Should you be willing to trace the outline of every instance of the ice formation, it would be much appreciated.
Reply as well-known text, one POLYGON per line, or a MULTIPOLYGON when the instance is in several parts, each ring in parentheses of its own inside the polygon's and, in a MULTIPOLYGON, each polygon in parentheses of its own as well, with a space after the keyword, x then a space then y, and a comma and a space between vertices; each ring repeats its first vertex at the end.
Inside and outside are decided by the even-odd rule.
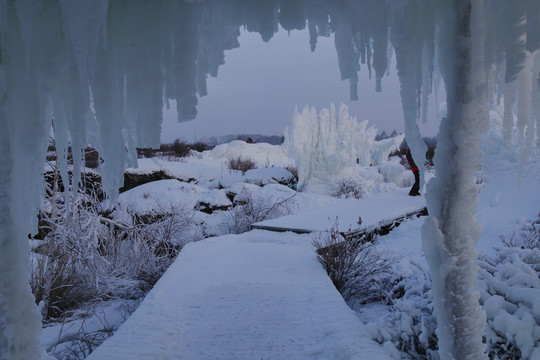
MULTIPOLYGON (((42 355, 38 341, 39 315, 26 281, 28 274, 26 237, 35 227, 42 166, 53 115, 57 145, 65 148, 69 143, 77 155, 88 142, 97 147, 105 161, 102 167, 105 189, 112 198, 120 185, 123 166, 135 164, 135 146, 152 145, 159 139, 162 103, 175 98, 180 121, 196 117, 197 96, 206 95, 206 76, 215 76, 224 59, 223 52, 238 46, 239 26, 259 32, 263 41, 269 41, 280 25, 287 30, 308 28, 311 48, 315 50, 318 36, 334 35, 341 77, 351 83, 351 98, 356 98, 357 74, 362 64, 375 73, 375 89, 381 90, 391 45, 395 53, 405 120, 405 133, 415 158, 422 159, 424 150, 417 124, 425 110, 425 100, 432 90, 433 79, 442 78, 446 87, 448 115, 441 125, 436 163, 437 177, 428 190, 430 216, 424 232, 426 250, 434 277, 440 280, 441 288, 435 290, 442 358, 475 357, 482 352, 481 337, 484 320, 475 290, 474 244, 480 230, 475 220, 476 193, 471 180, 480 162, 479 138, 486 125, 487 106, 492 105, 504 95, 506 134, 511 134, 514 114, 523 140, 521 164, 540 133, 539 57, 540 41, 540 2, 536 0, 437 0, 337 1, 327 0, 239 2, 227 1, 154 1, 86 0, 68 1, 0 0, 0 109, 2 170, 0 177, 0 278, 0 359, 36 359, 42 355), (467 294, 464 304, 455 303, 462 293, 467 294), (465 313, 455 314, 462 304, 465 313), (470 336, 463 329, 479 335, 470 336)), ((367 154, 359 152, 359 161, 367 161, 367 154)), ((316 116, 308 110, 305 115, 309 118, 316 116)), ((331 120, 331 112, 321 115, 331 120)), ((75 167, 82 162, 75 156, 75 167)), ((340 149, 353 145, 340 144, 340 149)))
POLYGON ((284 146, 297 167, 299 178, 299 188, 304 190, 313 184, 330 184, 341 176, 349 169, 357 164, 363 166, 378 165, 388 158, 391 151, 398 148, 404 137, 400 136, 381 141, 374 141, 378 131, 372 126, 368 128, 368 120, 358 122, 356 118, 350 116, 346 105, 341 104, 338 112, 332 103, 329 109, 323 109, 318 113, 315 108, 307 106, 300 112, 295 111, 291 126, 286 130, 284 146))

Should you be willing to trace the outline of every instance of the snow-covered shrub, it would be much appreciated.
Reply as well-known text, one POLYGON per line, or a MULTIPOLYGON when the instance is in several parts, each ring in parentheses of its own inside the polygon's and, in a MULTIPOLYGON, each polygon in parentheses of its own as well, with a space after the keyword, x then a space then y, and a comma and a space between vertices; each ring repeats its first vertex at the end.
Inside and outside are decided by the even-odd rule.
POLYGON ((285 170, 289 171, 295 178, 298 183, 298 168, 295 166, 291 165, 287 165, 285 168, 285 170))
POLYGON ((433 313, 433 304, 431 294, 431 281, 426 266, 415 261, 412 261, 405 266, 401 265, 393 269, 392 280, 392 287, 388 292, 386 299, 389 312, 387 316, 380 316, 377 321, 367 324, 368 331, 373 340, 381 344, 391 342, 401 353, 401 359, 426 359, 439 360, 437 338, 435 331, 437 327, 436 319, 433 313))
POLYGON ((534 221, 526 222, 513 237, 506 242, 509 247, 518 247, 530 249, 540 249, 540 213, 539 218, 534 221))
POLYGON ((400 187, 407 187, 412 185, 414 181, 414 177, 411 171, 407 171, 400 163, 394 162, 389 162, 376 166, 379 172, 384 178, 384 182, 389 183, 393 183, 400 187))
POLYGON ((503 248, 499 250, 494 258, 484 257, 479 260, 481 281, 481 296, 480 300, 486 312, 488 322, 487 335, 488 349, 493 359, 533 359, 540 358, 540 249, 503 248))
POLYGON ((480 273, 481 302, 486 312, 488 322, 487 337, 488 349, 492 359, 540 359, 540 218, 535 221, 524 224, 514 236, 506 242, 506 246, 498 249, 493 257, 485 255, 479 258, 480 273))
POLYGON ((250 230, 252 224, 261 221, 271 219, 290 214, 295 204, 294 199, 295 193, 289 194, 275 199, 273 198, 254 197, 249 191, 242 189, 234 198, 234 207, 223 215, 223 225, 227 233, 239 234, 250 230))
POLYGON ((37 302, 43 302, 45 316, 59 316, 65 311, 91 300, 121 297, 140 297, 153 285, 170 264, 185 243, 197 239, 191 219, 181 207, 167 208, 163 206, 160 215, 140 217, 134 214, 130 221, 109 219, 102 213, 98 199, 85 196, 81 196, 73 201, 69 212, 60 206, 61 211, 53 219, 46 211, 42 211, 42 225, 45 236, 43 244, 34 250, 31 283, 37 302))
POLYGON ((121 324, 136 310, 142 299, 135 300, 131 300, 122 299, 117 301, 94 303, 87 303, 81 308, 73 311, 61 318, 59 322, 49 323, 44 326, 42 337, 42 346, 47 352, 51 356, 55 359, 69 360, 84 359, 91 353, 116 331, 121 324))
POLYGON ((427 271, 422 265, 415 263, 411 263, 413 271, 408 276, 399 278, 395 283, 390 300, 393 306, 393 313, 391 324, 386 330, 392 334, 392 338, 398 349, 407 355, 410 359, 439 359, 437 351, 438 349, 437 338, 435 331, 437 327, 436 317, 433 314, 433 304, 430 290, 431 288, 431 281, 427 271))
POLYGON ((361 199, 366 196, 366 190, 362 178, 352 175, 336 180, 335 185, 336 189, 332 195, 333 196, 341 198, 348 198, 361 199))
MULTIPOLYGON (((540 358, 540 250, 538 246, 540 239, 540 219, 527 223, 508 241, 506 246, 496 249, 493 255, 480 255, 478 262, 480 268, 479 275, 480 302, 487 316, 486 337, 487 351, 490 359, 509 360, 540 358)), ((433 314, 433 305, 431 295, 431 281, 424 264, 412 263, 405 268, 413 271, 396 273, 397 279, 388 299, 392 306, 390 316, 380 318, 379 322, 368 324, 368 330, 372 338, 382 344, 390 340, 402 353, 402 357, 409 359, 440 359, 437 352, 436 320, 433 314)))
POLYGON ((257 168, 256 167, 256 165, 254 161, 250 158, 239 156, 235 157, 233 157, 229 158, 226 164, 227 168, 233 170, 238 170, 244 173, 249 170, 257 168))
POLYGON ((159 207, 159 212, 142 216, 133 216, 132 224, 124 229, 119 235, 126 238, 127 242, 138 248, 139 254, 138 269, 135 274, 135 278, 139 281, 138 286, 145 292, 150 290, 179 253, 185 244, 201 239, 202 235, 193 220, 191 214, 186 211, 183 206, 176 204, 164 206, 159 207))
POLYGON ((374 245, 376 241, 375 235, 366 234, 359 238, 345 238, 338 232, 337 221, 328 231, 316 233, 313 239, 313 244, 316 250, 318 260, 326 271, 336 288, 342 295, 346 301, 365 303, 379 300, 386 297, 390 284, 389 278, 391 273, 392 258, 385 252, 377 251, 374 245))

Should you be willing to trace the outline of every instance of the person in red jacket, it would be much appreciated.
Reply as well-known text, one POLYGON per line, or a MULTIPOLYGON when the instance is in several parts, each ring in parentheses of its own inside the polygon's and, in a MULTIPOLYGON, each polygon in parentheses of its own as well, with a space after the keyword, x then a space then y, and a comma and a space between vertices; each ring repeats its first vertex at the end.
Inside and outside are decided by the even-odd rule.
POLYGON ((406 158, 414 175, 415 179, 415 181, 409 193, 410 196, 418 196, 420 195, 419 191, 420 183, 419 169, 413 160, 410 148, 407 148, 406 158))

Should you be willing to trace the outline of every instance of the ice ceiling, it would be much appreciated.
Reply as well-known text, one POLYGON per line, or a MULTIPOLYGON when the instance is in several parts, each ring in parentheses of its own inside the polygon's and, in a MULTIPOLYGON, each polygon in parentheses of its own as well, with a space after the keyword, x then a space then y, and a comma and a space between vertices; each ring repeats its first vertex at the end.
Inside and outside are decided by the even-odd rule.
MULTIPOLYGON (((123 167, 136 163, 135 148, 158 145, 163 104, 176 99, 179 121, 194 119, 197 113, 197 98, 206 94, 206 78, 217 75, 219 66, 224 63, 224 51, 238 47, 239 27, 259 33, 263 41, 269 41, 280 25, 286 30, 308 29, 312 50, 316 47, 318 37, 334 33, 341 78, 350 82, 351 98, 355 98, 360 64, 365 64, 379 90, 388 65, 388 54, 395 53, 405 120, 405 131, 415 157, 420 158, 424 150, 416 122, 425 114, 423 107, 435 81, 444 81, 449 97, 449 119, 460 118, 472 112, 453 111, 453 103, 469 91, 461 80, 472 70, 484 90, 483 106, 495 103, 504 95, 506 128, 512 128, 512 116, 516 113, 523 147, 532 146, 534 137, 540 135, 539 95, 540 1, 534 0, 223 0, 194 1, 165 0, 0 0, 0 164, 0 223, 1 323, 0 348, 8 347, 15 357, 30 358, 40 351, 34 340, 39 327, 39 316, 27 315, 34 302, 24 279, 27 273, 25 237, 34 227, 47 141, 53 117, 57 149, 66 149, 69 144, 78 151, 89 143, 97 147, 105 161, 102 168, 105 190, 112 196, 121 185, 123 167), (457 71, 460 60, 471 58, 471 47, 456 45, 459 35, 469 39, 471 30, 476 34, 472 54, 473 64, 457 71), (472 19, 459 16, 472 4, 476 12, 472 19)), ((61 165, 63 177, 68 178, 65 155, 61 165)), ((454 142, 447 152, 455 151, 460 145, 454 142)), ((453 137, 452 132, 442 131, 443 136, 453 137)), ((79 172, 74 172, 75 185, 79 180, 79 172)), ((80 166, 80 158, 76 157, 75 167, 80 166)))

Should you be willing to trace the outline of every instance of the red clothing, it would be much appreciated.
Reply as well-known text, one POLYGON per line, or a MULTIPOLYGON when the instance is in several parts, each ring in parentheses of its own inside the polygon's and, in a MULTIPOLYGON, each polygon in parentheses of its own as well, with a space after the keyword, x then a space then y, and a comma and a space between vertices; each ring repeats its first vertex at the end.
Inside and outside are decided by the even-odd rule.
POLYGON ((419 171, 419 169, 415 163, 412 157, 410 150, 410 148, 408 148, 408 150, 406 154, 406 158, 413 173, 419 171))

